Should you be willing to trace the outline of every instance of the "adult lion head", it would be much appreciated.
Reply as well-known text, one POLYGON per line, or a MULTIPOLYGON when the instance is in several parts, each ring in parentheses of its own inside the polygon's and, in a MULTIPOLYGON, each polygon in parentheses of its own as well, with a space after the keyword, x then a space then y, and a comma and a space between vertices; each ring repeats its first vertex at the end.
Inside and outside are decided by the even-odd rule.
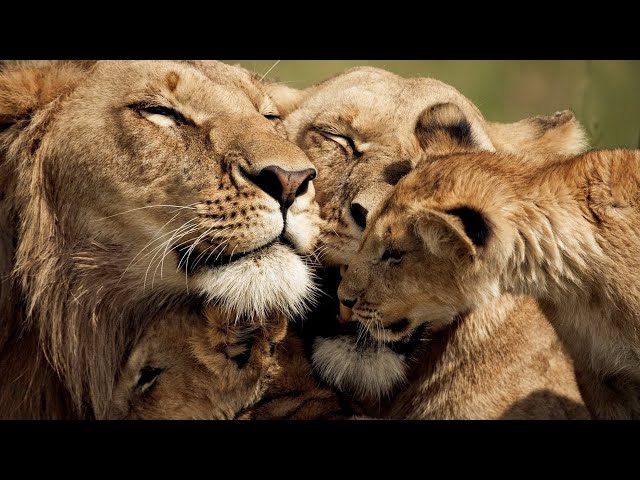
POLYGON ((312 180, 317 172, 300 149, 286 140, 278 111, 258 79, 245 70, 216 62, 107 61, 103 62, 59 62, 5 65, 0 74, 0 311, 3 315, 0 336, 3 370, 24 361, 24 369, 3 378, 0 394, 0 416, 61 416, 60 398, 66 396, 76 415, 103 416, 112 391, 114 377, 134 336, 155 313, 208 302, 218 304, 232 319, 257 320, 273 312, 300 312, 312 288, 308 267, 298 254, 310 253, 316 232, 312 180), (16 401, 15 386, 23 387, 16 401))
MULTIPOLYGON (((290 139, 303 149, 318 169, 318 179, 314 182, 322 220, 320 243, 323 264, 334 266, 346 266, 357 249, 368 218, 391 189, 425 155, 442 155, 460 151, 499 151, 567 155, 578 153, 586 147, 584 132, 572 112, 563 111, 550 116, 538 116, 507 124, 488 122, 473 103, 451 86, 430 78, 405 78, 377 68, 359 67, 347 71, 301 92, 279 84, 270 85, 271 94, 285 115, 284 123, 290 139)), ((405 357, 413 351, 418 336, 396 345, 367 347, 366 336, 353 323, 340 325, 333 321, 338 308, 336 301, 331 307, 333 312, 321 311, 313 351, 313 364, 323 378, 345 391, 376 398, 404 379, 405 357)), ((329 281, 329 288, 336 289, 337 281, 329 281)))

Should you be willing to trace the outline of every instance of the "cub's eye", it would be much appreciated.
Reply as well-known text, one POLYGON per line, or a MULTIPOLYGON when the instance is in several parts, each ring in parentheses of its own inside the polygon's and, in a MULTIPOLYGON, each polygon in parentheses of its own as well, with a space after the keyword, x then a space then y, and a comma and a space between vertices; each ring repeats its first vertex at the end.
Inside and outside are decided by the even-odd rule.
POLYGON ((129 107, 138 112, 142 117, 160 126, 166 127, 189 124, 189 121, 182 114, 173 108, 157 105, 135 104, 129 107))
POLYGON ((406 252, 390 248, 386 248, 382 256, 380 261, 387 262, 390 264, 399 264, 406 252))
POLYGON ((355 144, 352 139, 346 136, 334 134, 321 130, 319 132, 324 136, 329 139, 339 144, 347 153, 351 154, 355 154, 359 153, 356 148, 355 144))
POLYGON ((145 366, 140 370, 138 380, 136 385, 136 389, 140 391, 141 393, 145 391, 154 384, 158 377, 165 369, 149 366, 145 366))

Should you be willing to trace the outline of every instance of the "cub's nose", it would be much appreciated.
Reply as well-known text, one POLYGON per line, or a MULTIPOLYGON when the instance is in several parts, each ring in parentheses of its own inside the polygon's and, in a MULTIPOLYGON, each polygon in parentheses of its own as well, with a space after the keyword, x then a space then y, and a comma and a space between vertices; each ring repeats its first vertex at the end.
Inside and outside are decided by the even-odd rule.
POLYGON ((341 299, 341 304, 348 308, 353 308, 357 300, 355 299, 341 299))
POLYGON ((263 168, 257 175, 250 176, 251 181, 268 194, 278 201, 282 208, 286 209, 294 202, 296 197, 302 195, 307 191, 309 182, 316 177, 316 170, 312 168, 296 171, 288 171, 274 165, 263 168))

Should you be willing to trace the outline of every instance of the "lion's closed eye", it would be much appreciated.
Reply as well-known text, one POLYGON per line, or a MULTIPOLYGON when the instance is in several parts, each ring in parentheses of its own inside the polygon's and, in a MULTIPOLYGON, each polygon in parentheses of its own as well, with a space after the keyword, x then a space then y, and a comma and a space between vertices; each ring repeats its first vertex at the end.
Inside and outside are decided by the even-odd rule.
POLYGON ((173 108, 159 105, 136 104, 129 106, 141 115, 140 116, 153 123, 162 127, 168 127, 185 125, 190 123, 183 114, 173 108))
POLYGON ((277 133, 286 138, 287 136, 286 130, 279 114, 273 113, 262 114, 266 119, 270 121, 277 133))
POLYGON ((357 149, 354 141, 350 137, 336 133, 328 131, 319 127, 317 130, 321 135, 330 140, 336 143, 342 147, 346 153, 350 155, 354 155, 359 153, 357 149))

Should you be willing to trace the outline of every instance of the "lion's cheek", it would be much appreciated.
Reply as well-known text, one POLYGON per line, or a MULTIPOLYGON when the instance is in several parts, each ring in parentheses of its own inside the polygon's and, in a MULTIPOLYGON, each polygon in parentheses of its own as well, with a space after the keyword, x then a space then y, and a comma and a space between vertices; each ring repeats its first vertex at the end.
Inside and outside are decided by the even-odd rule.
POLYGON ((298 253, 305 255, 312 253, 319 235, 320 231, 319 223, 315 217, 307 212, 300 214, 295 214, 288 217, 286 229, 284 233, 285 238, 292 243, 298 253))

